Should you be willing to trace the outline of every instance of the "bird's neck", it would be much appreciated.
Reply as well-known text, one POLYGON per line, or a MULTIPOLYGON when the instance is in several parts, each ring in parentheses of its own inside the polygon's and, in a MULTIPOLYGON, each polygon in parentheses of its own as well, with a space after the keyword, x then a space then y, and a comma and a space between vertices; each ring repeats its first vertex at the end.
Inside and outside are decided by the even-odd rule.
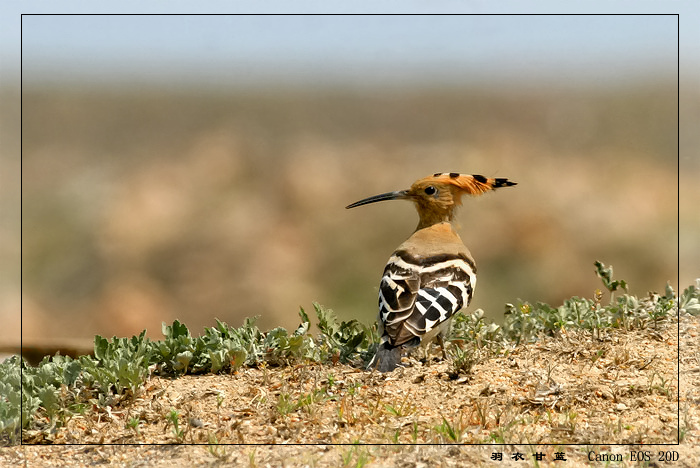
POLYGON ((446 222, 442 222, 416 231, 403 243, 395 250, 398 252, 404 252, 416 258, 425 259, 429 257, 438 256, 445 254, 459 254, 469 258, 472 264, 471 255, 455 230, 453 224, 446 222))
POLYGON ((430 210, 432 211, 425 211, 419 212, 419 222, 416 231, 432 226, 436 224, 447 222, 451 222, 453 218, 453 214, 452 210, 448 211, 440 212, 430 210))

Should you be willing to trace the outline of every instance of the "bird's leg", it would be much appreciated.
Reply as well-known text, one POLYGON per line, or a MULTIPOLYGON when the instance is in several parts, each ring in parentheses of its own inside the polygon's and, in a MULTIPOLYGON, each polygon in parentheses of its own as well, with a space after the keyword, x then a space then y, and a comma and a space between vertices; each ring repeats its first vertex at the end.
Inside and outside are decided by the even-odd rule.
POLYGON ((439 333, 437 336, 437 340, 442 352, 443 359, 446 360, 447 360, 447 354, 446 356, 445 346, 443 338, 442 333, 439 333))

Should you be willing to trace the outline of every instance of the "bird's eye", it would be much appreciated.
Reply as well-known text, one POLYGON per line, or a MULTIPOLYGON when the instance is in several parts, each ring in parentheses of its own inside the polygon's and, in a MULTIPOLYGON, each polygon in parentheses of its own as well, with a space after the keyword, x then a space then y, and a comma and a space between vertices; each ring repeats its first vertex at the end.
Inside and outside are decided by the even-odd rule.
POLYGON ((429 186, 425 188, 424 192, 428 195, 434 195, 437 191, 437 189, 433 186, 429 186))

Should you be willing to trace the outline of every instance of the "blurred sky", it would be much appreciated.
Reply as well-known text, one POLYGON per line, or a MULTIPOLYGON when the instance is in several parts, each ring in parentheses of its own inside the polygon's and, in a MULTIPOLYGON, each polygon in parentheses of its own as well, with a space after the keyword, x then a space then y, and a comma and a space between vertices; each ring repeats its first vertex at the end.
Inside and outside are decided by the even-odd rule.
POLYGON ((181 1, 65 2, 34 1, 30 2, 0 1, 0 79, 4 83, 18 83, 21 49, 25 84, 38 81, 157 82, 166 78, 171 86, 192 83, 246 85, 264 80, 321 84, 340 80, 358 84, 482 80, 525 81, 536 80, 605 82, 642 76, 649 72, 675 69, 680 34, 681 69, 700 70, 700 29, 688 23, 700 24, 700 8, 697 2, 619 1, 591 1, 582 6, 555 1, 523 2, 503 1, 494 6, 485 1, 457 2, 388 1, 364 2, 369 7, 357 8, 363 2, 301 1, 269 1, 262 4, 212 1, 200 6, 181 1), (383 16, 340 15, 336 16, 84 16, 68 15, 26 16, 21 20, 20 13, 89 13, 222 12, 283 12, 291 10, 325 12, 372 11, 442 11, 479 13, 532 12, 627 12, 682 13, 679 24, 677 16, 627 15, 383 16))
POLYGON ((250 84, 264 80, 321 84, 327 82, 347 81, 358 84, 447 81, 499 79, 506 81, 535 79, 608 81, 638 75, 675 72, 677 57, 677 18, 673 16, 632 16, 28 16, 23 19, 23 70, 25 83, 45 80, 110 81, 166 81, 171 84, 186 83, 250 84))

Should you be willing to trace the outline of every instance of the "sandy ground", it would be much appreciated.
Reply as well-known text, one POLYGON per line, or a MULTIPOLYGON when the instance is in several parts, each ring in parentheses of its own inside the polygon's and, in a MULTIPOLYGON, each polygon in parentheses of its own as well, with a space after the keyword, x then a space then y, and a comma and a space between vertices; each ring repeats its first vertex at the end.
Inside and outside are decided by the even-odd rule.
POLYGON ((241 369, 232 375, 187 376, 175 379, 152 378, 137 398, 114 402, 108 411, 91 410, 52 433, 24 431, 24 445, 0 449, 0 463, 4 466, 91 466, 103 464, 128 467, 145 466, 330 466, 412 467, 493 465, 498 466, 533 466, 540 455, 539 466, 596 466, 621 455, 624 466, 638 466, 630 457, 648 458, 649 466, 696 466, 700 456, 700 324, 698 318, 686 315, 653 329, 604 331, 599 338, 578 330, 515 348, 508 356, 489 358, 475 365, 469 374, 455 375, 449 362, 408 360, 405 368, 385 376, 345 366, 298 365, 263 369, 241 369), (491 460, 496 453, 502 453, 502 461, 491 460), (512 459, 519 452, 524 460, 512 459))

